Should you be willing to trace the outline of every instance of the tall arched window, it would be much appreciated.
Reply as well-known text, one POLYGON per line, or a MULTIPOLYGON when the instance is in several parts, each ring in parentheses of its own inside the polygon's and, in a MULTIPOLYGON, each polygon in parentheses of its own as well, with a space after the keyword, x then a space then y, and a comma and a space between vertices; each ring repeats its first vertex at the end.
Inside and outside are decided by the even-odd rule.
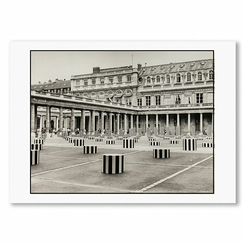
POLYGON ((191 81, 191 73, 187 73, 187 81, 191 81))
POLYGON ((210 70, 209 75, 209 79, 213 79, 214 78, 214 74, 212 70, 210 70))
POLYGON ((200 72, 198 72, 198 80, 202 80, 202 73, 200 72))
POLYGON ((156 76, 158 77, 156 79, 158 84, 160 81, 160 76, 156 76))
POLYGON ((147 83, 150 84, 151 82, 151 81, 150 77, 147 77, 147 83))
POLYGON ((180 74, 177 74, 176 78, 177 76, 177 83, 180 83, 181 82, 181 78, 180 74))
POLYGON ((170 75, 167 75, 166 77, 167 83, 170 83, 170 75))

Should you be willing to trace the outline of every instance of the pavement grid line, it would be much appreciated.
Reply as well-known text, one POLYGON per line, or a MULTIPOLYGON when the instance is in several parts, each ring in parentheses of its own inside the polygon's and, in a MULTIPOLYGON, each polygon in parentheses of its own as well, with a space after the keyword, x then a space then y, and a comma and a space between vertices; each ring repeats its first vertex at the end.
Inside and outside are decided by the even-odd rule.
POLYGON ((142 193, 147 190, 152 188, 162 183, 163 182, 168 180, 188 170, 205 161, 213 157, 213 156, 214 155, 210 156, 198 162, 197 162, 190 166, 171 175, 156 182, 146 187, 139 190, 136 190, 135 193, 142 193))

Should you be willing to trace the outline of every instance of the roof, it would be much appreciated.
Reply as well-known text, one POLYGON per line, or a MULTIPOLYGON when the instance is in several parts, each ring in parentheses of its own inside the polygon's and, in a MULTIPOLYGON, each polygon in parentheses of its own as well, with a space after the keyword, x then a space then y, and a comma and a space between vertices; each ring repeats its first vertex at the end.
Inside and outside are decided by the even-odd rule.
POLYGON ((71 80, 56 80, 56 81, 44 83, 39 84, 35 84, 31 85, 31 90, 34 90, 39 91, 45 89, 54 89, 63 88, 67 88, 71 87, 71 80))
POLYGON ((141 68, 139 75, 150 75, 163 74, 181 72, 186 72, 198 70, 211 69, 213 68, 213 59, 205 59, 203 60, 199 60, 187 62, 173 63, 161 65, 152 66, 144 67, 141 68))

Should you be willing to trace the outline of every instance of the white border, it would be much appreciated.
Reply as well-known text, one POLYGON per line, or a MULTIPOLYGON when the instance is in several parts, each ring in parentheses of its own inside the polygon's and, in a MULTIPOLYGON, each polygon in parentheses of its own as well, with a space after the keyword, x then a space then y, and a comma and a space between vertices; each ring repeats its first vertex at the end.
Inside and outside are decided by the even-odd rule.
POLYGON ((186 41, 182 42, 174 41, 109 41, 70 41, 66 42, 58 41, 29 41, 24 42, 11 42, 10 45, 10 202, 13 203, 236 203, 236 171, 235 142, 236 116, 235 89, 236 85, 235 70, 236 66, 235 59, 235 42, 231 41, 224 42, 212 41, 186 41), (215 116, 214 120, 215 124, 215 194, 125 194, 29 194, 30 183, 29 166, 29 131, 30 124, 29 109, 30 105, 29 101, 30 75, 30 50, 98 50, 206 50, 214 50, 215 58, 215 116), (20 142, 16 143, 16 136, 20 142))

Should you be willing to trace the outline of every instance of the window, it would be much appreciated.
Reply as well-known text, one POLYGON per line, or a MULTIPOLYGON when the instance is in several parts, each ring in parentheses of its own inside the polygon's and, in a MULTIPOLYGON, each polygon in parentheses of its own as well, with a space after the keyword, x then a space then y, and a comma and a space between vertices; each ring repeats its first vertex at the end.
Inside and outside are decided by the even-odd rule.
POLYGON ((92 79, 92 85, 95 85, 96 84, 96 80, 94 79, 92 79))
POLYGON ((122 76, 120 74, 118 77, 118 81, 119 83, 122 82, 122 76))
POLYGON ((198 72, 198 80, 202 80, 202 73, 200 72, 198 72))
POLYGON ((175 104, 180 104, 181 103, 181 99, 179 95, 176 96, 175 104))
POLYGON ((170 75, 167 75, 166 78, 168 85, 170 82, 170 75))
POLYGON ((176 78, 177 76, 177 83, 180 83, 181 81, 181 79, 180 74, 177 74, 176 78))
POLYGON ((139 107, 142 106, 142 98, 138 98, 137 100, 137 104, 139 107))
POLYGON ((130 83, 131 79, 131 75, 127 75, 127 81, 129 81, 130 83))
POLYGON ((157 83, 160 83, 160 76, 157 76, 156 81, 157 79, 157 83))
POLYGON ((88 86, 88 81, 86 80, 84 80, 84 86, 88 86))
POLYGON ((112 85, 113 82, 113 77, 109 77, 109 80, 112 85))
POLYGON ((146 96, 146 106, 150 106, 151 104, 151 97, 150 96, 146 96))
POLYGON ((203 103, 203 93, 197 93, 196 96, 196 103, 203 103))
POLYGON ((80 86, 80 80, 77 80, 76 82, 76 86, 80 86))
POLYGON ((191 73, 187 73, 187 81, 191 81, 191 73))
POLYGON ((150 84, 151 82, 151 81, 150 77, 147 77, 147 84, 150 84))
POLYGON ((161 97, 162 96, 158 95, 154 97, 156 97, 156 105, 161 105, 161 97))
POLYGON ((209 79, 213 80, 212 79, 214 78, 214 74, 212 70, 209 72, 209 79))
POLYGON ((103 77, 100 81, 100 85, 101 83, 103 86, 104 82, 104 78, 103 77))

